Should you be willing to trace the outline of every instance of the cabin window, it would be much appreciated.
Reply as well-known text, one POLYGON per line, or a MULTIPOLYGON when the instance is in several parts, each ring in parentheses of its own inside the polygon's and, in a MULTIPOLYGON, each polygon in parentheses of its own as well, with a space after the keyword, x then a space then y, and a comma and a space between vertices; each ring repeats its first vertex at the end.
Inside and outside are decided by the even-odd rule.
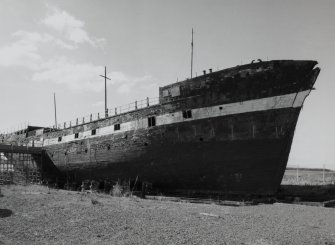
POLYGON ((176 87, 172 87, 170 91, 172 97, 180 96, 180 87, 178 86, 174 86, 176 87))
POLYGON ((114 127, 114 131, 120 130, 120 124, 115 124, 114 127))
POLYGON ((58 138, 58 142, 61 142, 62 140, 62 136, 59 136, 58 138))
POLYGON ((148 127, 152 127, 156 125, 156 120, 154 116, 153 117, 149 117, 148 120, 148 127))
POLYGON ((75 139, 79 138, 79 133, 75 133, 74 139, 75 137, 75 139))
POLYGON ((187 111, 183 111, 183 118, 187 118, 185 119, 189 118, 192 118, 192 111, 190 110, 185 110, 187 111))
POLYGON ((163 90, 163 97, 166 97, 170 95, 170 91, 167 89, 165 90, 163 90))
POLYGON ((94 129, 91 131, 91 135, 96 135, 96 129, 94 129))

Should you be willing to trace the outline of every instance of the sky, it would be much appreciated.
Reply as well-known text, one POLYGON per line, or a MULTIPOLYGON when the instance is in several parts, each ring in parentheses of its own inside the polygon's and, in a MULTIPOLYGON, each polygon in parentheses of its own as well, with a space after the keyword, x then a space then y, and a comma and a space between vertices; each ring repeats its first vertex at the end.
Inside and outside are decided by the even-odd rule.
POLYGON ((271 60, 277 59, 318 60, 321 71, 314 90, 306 100, 298 122, 288 164, 290 166, 335 168, 334 144, 335 134, 335 95, 334 75, 335 55, 335 1, 329 0, 252 0, 172 0, 168 1, 146 0, 139 1, 119 0, 59 0, 55 1, 41 0, 28 1, 22 0, 0 0, 0 132, 8 132, 22 128, 26 125, 52 126, 54 122, 53 94, 56 93, 58 122, 68 121, 91 114, 104 111, 104 80, 101 76, 104 72, 104 66, 107 66, 107 75, 112 79, 107 83, 108 109, 148 97, 158 97, 158 87, 190 77, 191 29, 194 28, 194 73, 201 74, 202 70, 212 68, 216 70, 249 63, 254 59, 271 60))

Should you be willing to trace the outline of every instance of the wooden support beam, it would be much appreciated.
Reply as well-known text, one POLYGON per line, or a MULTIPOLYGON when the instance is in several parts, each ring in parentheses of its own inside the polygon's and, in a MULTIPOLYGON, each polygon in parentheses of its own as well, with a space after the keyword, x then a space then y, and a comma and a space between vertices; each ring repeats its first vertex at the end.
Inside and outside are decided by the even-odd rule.
POLYGON ((6 145, 0 144, 0 152, 7 153, 18 153, 35 154, 42 154, 43 150, 44 151, 42 147, 32 147, 22 146, 6 145))

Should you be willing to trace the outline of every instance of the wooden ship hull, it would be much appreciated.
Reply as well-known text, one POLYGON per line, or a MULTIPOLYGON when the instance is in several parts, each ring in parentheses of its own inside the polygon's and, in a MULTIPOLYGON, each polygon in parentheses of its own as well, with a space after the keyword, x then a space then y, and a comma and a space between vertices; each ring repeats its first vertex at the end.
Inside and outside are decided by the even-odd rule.
POLYGON ((212 190, 233 193, 272 193, 276 191, 282 179, 286 166, 293 136, 293 130, 282 128, 287 127, 294 128, 300 110, 283 109, 276 112, 274 116, 271 112, 247 113, 238 117, 232 116, 198 120, 193 122, 183 122, 176 125, 160 126, 150 129, 142 129, 127 131, 118 135, 98 137, 81 141, 82 146, 72 143, 48 147, 47 151, 55 165, 62 171, 78 180, 110 180, 134 180, 138 177, 142 181, 150 182, 158 189, 167 190, 212 190), (275 126, 267 121, 270 116, 279 121, 285 122, 285 126, 278 126, 277 133, 275 126), (260 127, 253 132, 252 125, 249 125, 250 120, 260 127), (289 125, 284 120, 290 120, 289 125))
POLYGON ((85 123, 69 126, 62 129, 46 130, 38 136, 34 135, 27 138, 31 141, 39 139, 46 150, 48 156, 56 168, 77 181, 90 180, 138 180, 151 183, 155 188, 166 190, 186 190, 209 191, 238 194, 272 194, 276 192, 281 182, 287 163, 298 117, 304 102, 312 89, 320 70, 316 67, 317 61, 276 60, 278 61, 259 62, 209 73, 190 79, 168 85, 159 89, 159 103, 154 105, 111 116, 85 123))

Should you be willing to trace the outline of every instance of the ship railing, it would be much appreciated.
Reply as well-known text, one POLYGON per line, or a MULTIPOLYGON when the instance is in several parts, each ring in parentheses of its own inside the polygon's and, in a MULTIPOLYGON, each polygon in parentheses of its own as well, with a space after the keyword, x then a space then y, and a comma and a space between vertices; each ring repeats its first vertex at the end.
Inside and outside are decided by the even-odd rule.
POLYGON ((51 128, 55 129, 55 130, 59 129, 63 129, 70 128, 76 126, 81 125, 103 119, 106 119, 111 117, 129 112, 138 110, 150 107, 159 104, 159 97, 155 97, 151 98, 147 97, 146 99, 134 101, 134 102, 117 107, 109 109, 108 109, 105 114, 104 112, 94 113, 81 117, 79 117, 75 119, 70 121, 66 121, 57 125, 57 127, 56 128, 54 124, 51 128))

